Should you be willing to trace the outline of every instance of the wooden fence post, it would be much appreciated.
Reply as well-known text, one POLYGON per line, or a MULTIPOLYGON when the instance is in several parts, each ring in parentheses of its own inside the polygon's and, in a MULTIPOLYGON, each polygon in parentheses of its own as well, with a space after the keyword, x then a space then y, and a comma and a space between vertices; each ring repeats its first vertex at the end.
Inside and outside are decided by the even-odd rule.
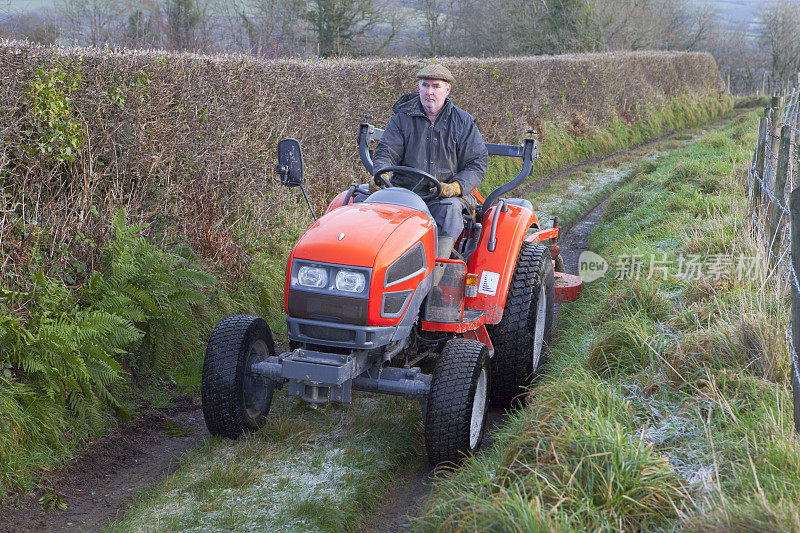
POLYGON ((774 187, 774 181, 777 169, 777 159, 780 143, 780 130, 782 123, 782 117, 781 98, 778 96, 773 96, 771 102, 772 113, 771 116, 771 131, 769 131, 770 139, 769 148, 771 156, 769 160, 771 181, 770 185, 774 187))
POLYGON ((780 257, 780 246, 781 248, 784 220, 785 192, 786 182, 789 174, 791 150, 792 128, 788 124, 781 127, 780 142, 780 146, 778 154, 777 169, 774 184, 774 195, 777 201, 771 206, 770 227, 770 240, 772 247, 773 257, 780 257))
POLYGON ((763 180, 765 160, 766 135, 768 120, 766 117, 762 117, 760 123, 758 140, 756 150, 756 157, 755 174, 753 177, 753 181, 751 201, 751 210, 755 213, 761 202, 761 180, 763 180))
MULTIPOLYGON (((794 276, 789 279, 792 295, 792 345, 791 364, 793 407, 795 426, 796 432, 800 433, 800 380, 798 380, 798 373, 797 362, 795 358, 796 351, 794 347, 800 347, 800 295, 794 282, 794 276)), ((800 272, 800 186, 791 192, 790 208, 791 218, 791 251, 792 267, 795 273, 800 272)))
POLYGON ((797 128, 800 123, 800 84, 795 89, 794 98, 795 96, 795 106, 791 115, 787 119, 787 123, 789 123, 796 128, 797 128))

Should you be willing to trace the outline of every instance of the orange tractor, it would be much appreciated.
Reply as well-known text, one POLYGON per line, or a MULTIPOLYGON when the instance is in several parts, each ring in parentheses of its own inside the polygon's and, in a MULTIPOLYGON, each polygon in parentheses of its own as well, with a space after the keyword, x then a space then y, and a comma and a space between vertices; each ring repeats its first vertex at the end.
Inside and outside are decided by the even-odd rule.
MULTIPOLYGON (((465 214, 465 228, 451 257, 435 258, 437 227, 424 201, 426 196, 437 196, 442 184, 430 174, 408 167, 373 168, 370 147, 384 132, 368 124, 360 125, 359 151, 363 164, 373 176, 393 171, 418 177, 421 196, 409 189, 389 187, 370 195, 365 186, 354 185, 334 198, 324 215, 313 223, 296 243, 288 259, 285 284, 285 305, 290 351, 276 355, 272 334, 265 320, 254 316, 229 316, 216 325, 208 344, 202 374, 202 399, 205 422, 211 434, 234 439, 263 425, 275 390, 286 385, 289 394, 311 403, 350 402, 352 390, 392 394, 420 401, 425 422, 425 446, 432 465, 457 461, 478 449, 484 434, 488 404, 508 406, 542 369, 550 336, 554 302, 577 300, 582 286, 581 278, 553 270, 560 263, 557 219, 552 228, 542 229, 529 200, 502 197, 520 185, 530 174, 539 149, 535 140, 527 137, 521 146, 486 144, 490 155, 522 158, 522 169, 515 178, 479 200, 476 211, 465 214)), ((285 186, 300 186, 304 196, 302 151, 298 141, 286 138, 278 144, 278 171, 285 186)))

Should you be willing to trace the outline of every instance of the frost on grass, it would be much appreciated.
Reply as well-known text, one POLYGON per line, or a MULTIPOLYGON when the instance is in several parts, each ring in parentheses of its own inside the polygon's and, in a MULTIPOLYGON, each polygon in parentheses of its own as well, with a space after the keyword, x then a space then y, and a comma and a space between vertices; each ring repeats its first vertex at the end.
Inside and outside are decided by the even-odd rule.
POLYGON ((715 478, 715 467, 708 464, 708 449, 697 444, 705 441, 705 433, 693 412, 678 404, 660 400, 645 393, 642 386, 634 381, 623 385, 628 394, 624 398, 638 405, 645 414, 647 421, 643 427, 628 434, 631 439, 641 439, 654 446, 684 480, 696 489, 699 494, 705 494, 712 489, 715 478))
MULTIPOLYGON (((635 170, 635 166, 632 162, 615 168, 606 168, 591 172, 577 180, 571 177, 552 184, 545 193, 537 195, 533 202, 535 210, 541 221, 547 221, 569 209, 570 204, 582 204, 594 198, 610 187, 614 188, 628 177, 635 170)), ((654 158, 664 155, 660 153, 650 155, 654 158)))
MULTIPOLYGON (((348 465, 348 455, 343 447, 323 447, 315 449, 288 449, 283 458, 268 462, 260 462, 252 467, 257 471, 252 484, 234 488, 222 486, 212 487, 201 493, 184 488, 168 491, 160 500, 161 505, 150 508, 145 528, 179 529, 185 531, 276 530, 317 530, 313 514, 309 515, 309 509, 328 509, 341 507, 352 495, 352 479, 361 473, 361 469, 348 465)), ((183 488, 202 481, 212 465, 207 463, 189 473, 189 482, 181 484, 183 488)), ((242 460, 234 455, 226 454, 217 459, 223 461, 242 460)))

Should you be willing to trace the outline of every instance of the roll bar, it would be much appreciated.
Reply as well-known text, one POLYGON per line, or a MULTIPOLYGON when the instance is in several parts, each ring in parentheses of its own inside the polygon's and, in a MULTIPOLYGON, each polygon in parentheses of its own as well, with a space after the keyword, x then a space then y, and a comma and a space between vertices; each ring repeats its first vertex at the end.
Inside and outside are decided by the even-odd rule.
POLYGON ((384 130, 376 128, 372 125, 367 123, 361 123, 359 127, 359 137, 358 141, 359 147, 359 155, 363 165, 364 165, 371 177, 373 174, 373 163, 372 159, 373 151, 370 147, 371 143, 380 141, 384 132, 384 130))
MULTIPOLYGON (((513 180, 498 187, 487 196, 480 209, 476 220, 480 220, 483 216, 497 201, 503 195, 513 190, 523 183, 532 173, 533 161, 538 155, 538 144, 534 138, 526 137, 521 146, 489 143, 485 143, 489 155, 512 157, 519 157, 523 159, 523 166, 519 173, 513 180)), ((372 175, 374 171, 372 157, 373 151, 370 147, 371 143, 380 141, 385 131, 367 123, 361 123, 359 127, 359 156, 367 171, 372 175)), ((527 134, 536 134, 533 130, 528 130, 527 134)))
MULTIPOLYGON (((490 150, 490 155, 503 155, 523 158, 523 165, 519 173, 513 180, 502 185, 493 190, 486 198, 479 210, 478 217, 482 219, 483 215, 496 203, 501 196, 515 189, 525 181, 532 173, 533 165, 533 161, 538 155, 538 144, 534 138, 526 138, 523 142, 523 146, 495 145, 492 146, 504 149, 514 149, 519 150, 519 153, 494 153, 490 150)), ((486 147, 489 148, 488 142, 486 147)))

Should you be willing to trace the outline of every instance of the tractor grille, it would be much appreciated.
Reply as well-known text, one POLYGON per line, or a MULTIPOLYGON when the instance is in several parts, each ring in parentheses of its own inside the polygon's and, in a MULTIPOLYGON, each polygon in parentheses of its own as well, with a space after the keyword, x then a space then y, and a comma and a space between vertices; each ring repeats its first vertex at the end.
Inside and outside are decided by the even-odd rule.
POLYGON ((300 290, 289 289, 288 306, 289 315, 293 317, 319 320, 359 325, 366 325, 368 314, 368 300, 364 298, 358 298, 300 290))
POLYGON ((300 333, 306 337, 321 341, 348 342, 355 342, 355 331, 346 329, 342 329, 318 325, 306 324, 300 324, 299 329, 300 333))

